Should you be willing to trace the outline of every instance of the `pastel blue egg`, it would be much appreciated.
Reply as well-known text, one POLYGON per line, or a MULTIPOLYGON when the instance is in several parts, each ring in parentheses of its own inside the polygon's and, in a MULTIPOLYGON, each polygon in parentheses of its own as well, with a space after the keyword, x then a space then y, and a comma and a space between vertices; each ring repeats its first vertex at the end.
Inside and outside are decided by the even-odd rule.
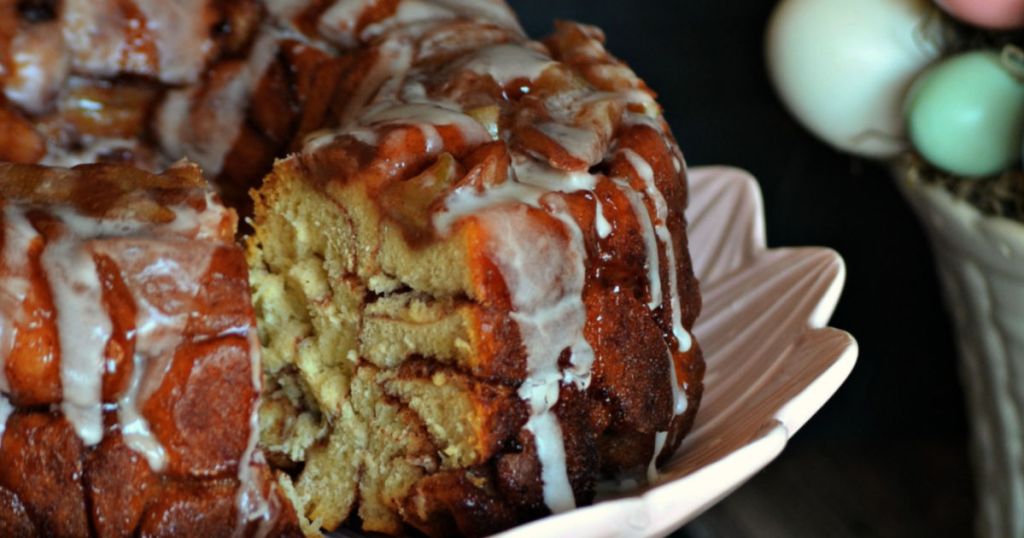
POLYGON ((910 138, 917 150, 932 164, 951 173, 968 177, 981 177, 997 174, 1009 168, 1020 158, 1024 139, 1024 84, 1013 77, 1003 64, 998 53, 991 51, 974 51, 951 57, 922 74, 909 92, 905 108, 910 138))

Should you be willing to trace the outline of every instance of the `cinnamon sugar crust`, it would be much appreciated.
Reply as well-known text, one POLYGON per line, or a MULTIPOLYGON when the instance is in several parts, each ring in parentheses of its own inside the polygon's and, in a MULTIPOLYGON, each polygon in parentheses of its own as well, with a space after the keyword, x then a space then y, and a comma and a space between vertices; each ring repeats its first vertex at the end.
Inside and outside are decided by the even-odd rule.
POLYGON ((0 163, 0 385, 0 457, 5 463, 0 474, 0 491, 9 510, 0 513, 0 527, 13 536, 111 536, 179 534, 198 535, 253 535, 275 526, 282 533, 298 533, 294 515, 273 484, 271 472, 254 448, 258 395, 258 349, 242 250, 233 243, 236 216, 217 201, 194 165, 181 164, 158 176, 122 165, 101 164, 62 169, 0 163))

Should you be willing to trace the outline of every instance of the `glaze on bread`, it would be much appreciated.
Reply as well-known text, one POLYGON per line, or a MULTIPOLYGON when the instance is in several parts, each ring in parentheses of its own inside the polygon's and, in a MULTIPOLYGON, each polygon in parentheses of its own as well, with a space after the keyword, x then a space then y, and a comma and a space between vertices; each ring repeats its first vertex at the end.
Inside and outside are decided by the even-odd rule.
POLYGON ((258 434, 259 356, 242 252, 233 242, 236 216, 218 203, 194 166, 179 165, 158 176, 120 165, 84 165, 72 170, 0 163, 0 347, 0 498, 0 534, 6 536, 255 535, 267 529, 282 533, 295 528, 294 512, 281 498, 256 444, 258 434))

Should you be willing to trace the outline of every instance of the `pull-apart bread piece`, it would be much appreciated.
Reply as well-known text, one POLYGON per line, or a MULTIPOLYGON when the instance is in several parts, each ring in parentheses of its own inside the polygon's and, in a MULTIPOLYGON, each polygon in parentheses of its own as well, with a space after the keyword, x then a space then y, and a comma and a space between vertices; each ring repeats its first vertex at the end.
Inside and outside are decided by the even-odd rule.
POLYGON ((233 242, 237 217, 217 201, 194 165, 179 164, 160 176, 109 163, 70 169, 0 163, 0 463, 0 535, 13 537, 230 536, 299 534, 294 512, 279 492, 258 447, 259 351, 242 249, 233 242))
POLYGON ((545 43, 528 41, 503 2, 396 1, 285 2, 296 29, 328 39, 344 51, 345 63, 333 109, 340 128, 311 134, 299 153, 278 162, 255 196, 254 230, 247 249, 266 374, 260 439, 272 463, 288 472, 280 478, 308 534, 349 524, 376 532, 481 535, 592 502, 599 478, 628 473, 655 475, 691 426, 702 392, 703 360, 690 331, 701 304, 689 257, 683 211, 687 200, 684 160, 650 92, 631 70, 605 52, 599 29, 565 22, 545 43))
POLYGON ((331 63, 341 61, 327 43, 314 43, 275 23, 264 0, 0 0, 0 161, 67 166, 98 161, 129 163, 150 171, 162 170, 183 156, 199 164, 229 205, 245 210, 250 203, 247 192, 261 180, 276 158, 285 154, 300 131, 321 125, 325 100, 333 88, 331 63))

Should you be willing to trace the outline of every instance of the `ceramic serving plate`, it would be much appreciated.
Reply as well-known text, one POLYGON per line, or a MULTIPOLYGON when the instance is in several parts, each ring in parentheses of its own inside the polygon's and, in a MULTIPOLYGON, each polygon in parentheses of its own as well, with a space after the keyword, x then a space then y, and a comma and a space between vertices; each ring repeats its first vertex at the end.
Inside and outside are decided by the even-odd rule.
POLYGON ((729 494, 779 455, 789 439, 829 399, 851 372, 857 356, 857 344, 849 334, 826 326, 840 295, 846 271, 840 255, 826 248, 766 249, 762 200, 756 181, 747 173, 733 168, 711 167, 690 170, 689 244, 703 293, 704 309, 694 331, 703 348, 707 364, 704 397, 693 429, 656 483, 599 499, 595 505, 548 518, 504 532, 500 538, 533 538, 541 536, 604 537, 657 537, 667 535, 729 494))
POLYGON ((704 309, 694 331, 703 349, 707 365, 704 395, 694 428, 671 461, 661 471, 661 478, 651 485, 639 485, 599 497, 595 505, 524 525, 503 533, 500 538, 570 537, 577 538, 630 537, 657 537, 667 535, 721 500, 778 456, 790 438, 829 399, 850 373, 857 357, 857 344, 849 334, 825 326, 840 296, 845 274, 844 262, 836 252, 824 248, 766 249, 762 200, 756 181, 744 171, 723 167, 690 169, 689 244, 703 293, 704 309))

